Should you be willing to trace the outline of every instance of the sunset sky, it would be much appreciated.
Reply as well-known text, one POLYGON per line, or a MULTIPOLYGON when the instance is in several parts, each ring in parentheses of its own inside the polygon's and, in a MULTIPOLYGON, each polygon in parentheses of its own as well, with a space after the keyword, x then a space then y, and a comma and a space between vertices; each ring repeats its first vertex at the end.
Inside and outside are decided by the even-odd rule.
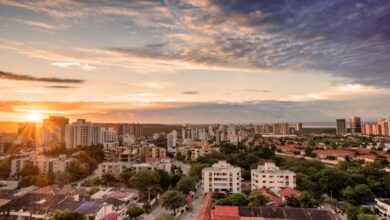
POLYGON ((230 1, 212 0, 121 1, 19 0, 0 0, 0 121, 35 120, 48 115, 64 115, 72 119, 81 118, 102 122, 191 123, 225 122, 328 121, 359 114, 364 120, 372 120, 378 117, 390 117, 390 0, 234 0, 230 1))

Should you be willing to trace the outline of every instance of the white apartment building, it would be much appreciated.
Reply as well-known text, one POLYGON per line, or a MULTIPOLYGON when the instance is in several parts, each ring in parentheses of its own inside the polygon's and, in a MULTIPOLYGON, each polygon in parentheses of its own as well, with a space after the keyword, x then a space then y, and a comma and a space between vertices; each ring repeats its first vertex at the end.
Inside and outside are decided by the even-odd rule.
POLYGON ((98 168, 98 172, 97 172, 99 177, 103 176, 105 174, 110 174, 116 176, 121 175, 119 174, 128 169, 132 168, 133 163, 123 162, 106 162, 99 164, 98 168))
POLYGON ((83 119, 78 119, 77 121, 70 124, 66 125, 65 130, 65 137, 66 147, 69 148, 76 148, 77 146, 81 146, 83 147, 87 146, 96 145, 100 143, 100 127, 87 121, 83 119))
POLYGON ((119 145, 117 133, 114 129, 108 129, 97 125, 83 119, 78 119, 77 121, 65 126, 65 140, 67 148, 76 148, 78 145, 83 147, 90 146, 100 144, 104 145, 106 147, 113 147, 119 145))
POLYGON ((222 192, 237 193, 241 192, 241 168, 233 166, 225 161, 220 161, 217 163, 212 165, 212 167, 204 168, 202 172, 203 187, 204 193, 211 192, 222 192))
POLYGON ((375 199, 376 203, 376 208, 378 209, 379 213, 378 213, 381 218, 382 219, 386 220, 390 220, 390 200, 389 198, 385 199, 379 199, 377 198, 375 199))
POLYGON ((174 148, 176 148, 177 142, 177 132, 178 131, 174 130, 168 134, 167 137, 167 147, 169 152, 174 152, 174 148))
POLYGON ((55 158, 48 157, 44 156, 40 156, 32 155, 31 156, 20 158, 13 159, 11 162, 11 169, 10 176, 13 176, 18 175, 23 168, 27 166, 36 166, 39 168, 40 174, 57 173, 66 171, 66 170, 74 159, 72 158, 67 158, 66 155, 60 155, 59 157, 55 158))
POLYGON ((141 171, 145 171, 148 170, 153 171, 159 169, 167 171, 169 173, 171 173, 172 163, 170 160, 169 160, 164 159, 153 162, 145 163, 140 163, 136 164, 127 162, 106 162, 99 164, 98 168, 98 172, 97 172, 100 177, 105 174, 110 174, 116 176, 120 175, 120 173, 121 173, 127 169, 132 169, 137 173, 141 171))
POLYGON ((276 193, 278 193, 280 189, 285 187, 296 188, 296 180, 295 173, 291 171, 287 170, 282 170, 273 163, 267 161, 264 165, 260 165, 255 169, 251 169, 251 180, 252 190, 263 188, 267 188, 276 193))

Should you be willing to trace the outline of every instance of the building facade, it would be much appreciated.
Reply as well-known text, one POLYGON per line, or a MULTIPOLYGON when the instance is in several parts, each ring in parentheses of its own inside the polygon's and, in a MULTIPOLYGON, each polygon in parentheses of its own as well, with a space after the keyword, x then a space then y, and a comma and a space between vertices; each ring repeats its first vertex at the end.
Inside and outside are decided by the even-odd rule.
POLYGON ((273 163, 267 162, 263 165, 259 165, 257 169, 252 169, 251 174, 252 190, 264 188, 270 189, 272 191, 277 193, 280 189, 285 187, 294 188, 296 187, 296 178, 295 173, 287 170, 281 170, 273 163))
POLYGON ((237 193, 241 192, 241 168, 233 166, 225 161, 220 161, 217 163, 212 165, 212 167, 204 168, 202 171, 202 176, 204 193, 213 192, 237 193))

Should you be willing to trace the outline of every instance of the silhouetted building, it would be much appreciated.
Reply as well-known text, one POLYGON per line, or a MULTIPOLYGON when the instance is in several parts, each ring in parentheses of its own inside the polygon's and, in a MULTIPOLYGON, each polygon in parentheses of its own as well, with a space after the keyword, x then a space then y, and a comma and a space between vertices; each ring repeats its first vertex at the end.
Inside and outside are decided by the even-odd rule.
POLYGON ((360 117, 354 116, 352 118, 351 116, 350 123, 351 133, 354 134, 360 134, 361 132, 361 121, 360 117))
POLYGON ((339 134, 346 134, 347 132, 346 120, 344 119, 336 119, 336 133, 339 134))

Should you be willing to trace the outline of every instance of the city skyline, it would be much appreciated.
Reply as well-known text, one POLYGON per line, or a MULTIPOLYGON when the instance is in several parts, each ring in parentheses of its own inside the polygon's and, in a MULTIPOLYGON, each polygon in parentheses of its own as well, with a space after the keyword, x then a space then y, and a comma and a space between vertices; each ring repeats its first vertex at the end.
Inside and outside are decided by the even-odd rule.
POLYGON ((83 1, 16 1, 0 0, 0 53, 0 121, 38 121, 52 114, 67 117, 74 121, 79 117, 98 122, 185 123, 248 123, 273 122, 334 122, 338 117, 347 119, 354 115, 360 116, 363 121, 374 121, 378 118, 390 118, 390 75, 388 71, 390 67, 389 3, 385 1, 277 1, 231 1, 193 0, 137 1, 131 2, 113 1, 105 2, 83 1))

